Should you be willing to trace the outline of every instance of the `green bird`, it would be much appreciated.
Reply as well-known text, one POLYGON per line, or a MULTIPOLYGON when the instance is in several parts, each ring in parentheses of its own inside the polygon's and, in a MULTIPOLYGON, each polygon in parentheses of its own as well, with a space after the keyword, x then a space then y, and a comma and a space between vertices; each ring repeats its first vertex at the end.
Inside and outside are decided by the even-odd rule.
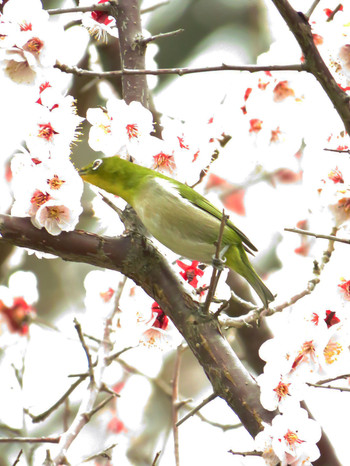
MULTIPOLYGON (((155 171, 128 161, 116 156, 96 160, 78 171, 84 180, 108 192, 121 197, 132 206, 148 231, 160 242, 177 254, 192 260, 211 265, 216 248, 215 244, 218 239, 221 221, 223 214, 205 198, 190 187, 182 183, 155 171)), ((232 222, 228 220, 224 228, 222 240, 222 249, 225 265, 245 278, 259 296, 266 309, 269 302, 274 301, 274 296, 262 281, 248 260, 246 252, 258 251, 246 236, 232 222)))

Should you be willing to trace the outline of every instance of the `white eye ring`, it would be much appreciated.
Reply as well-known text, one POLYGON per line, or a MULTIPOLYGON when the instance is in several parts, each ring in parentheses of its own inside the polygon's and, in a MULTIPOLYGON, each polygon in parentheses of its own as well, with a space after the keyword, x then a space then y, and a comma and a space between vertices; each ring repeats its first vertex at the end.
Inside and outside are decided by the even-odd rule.
POLYGON ((97 159, 93 162, 92 169, 92 170, 96 170, 102 163, 103 162, 102 159, 97 159))

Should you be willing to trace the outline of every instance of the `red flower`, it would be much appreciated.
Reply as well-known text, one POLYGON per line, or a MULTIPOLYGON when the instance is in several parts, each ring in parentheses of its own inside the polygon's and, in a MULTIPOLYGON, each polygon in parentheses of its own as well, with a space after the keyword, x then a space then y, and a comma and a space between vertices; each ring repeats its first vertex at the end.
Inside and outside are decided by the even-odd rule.
MULTIPOLYGON (((97 22, 101 24, 107 25, 111 23, 113 20, 113 18, 109 18, 108 12, 106 11, 100 11, 95 10, 91 12, 91 17, 97 22)), ((107 2, 107 0, 101 0, 97 3, 99 4, 107 2)))
POLYGON ((173 172, 176 166, 173 155, 168 155, 161 151, 160 153, 154 156, 153 155, 154 162, 153 169, 162 169, 166 170, 171 173, 173 172))
POLYGON ((31 313, 36 312, 33 308, 27 304, 25 300, 21 297, 15 297, 13 303, 14 304, 10 307, 5 306, 3 302, 0 299, 0 312, 5 316, 10 332, 14 333, 18 333, 21 335, 27 335, 29 327, 28 325, 29 317, 31 313))
POLYGON ((250 123, 250 127, 249 132, 252 133, 252 132, 257 133, 262 129, 262 125, 263 121, 259 119, 252 119, 248 122, 250 123))
POLYGON ((179 267, 183 269, 183 272, 180 272, 180 274, 184 280, 188 281, 189 284, 195 288, 197 288, 198 284, 198 281, 197 276, 203 277, 204 273, 202 269, 197 268, 199 261, 192 261, 191 265, 188 265, 179 260, 175 261, 179 267))
POLYGON ((278 82, 273 91, 274 96, 273 99, 276 102, 280 102, 290 96, 294 96, 295 94, 293 89, 288 86, 288 82, 289 81, 286 80, 278 82))
POLYGON ((336 314, 334 311, 326 310, 326 317, 324 320, 326 323, 328 328, 340 322, 340 320, 337 316, 336 318, 336 314))
POLYGON ((247 100, 249 97, 252 91, 252 88, 247 88, 244 95, 244 101, 248 101, 247 100))
POLYGON ((328 178, 334 182, 335 184, 338 183, 344 183, 344 180, 342 174, 338 168, 337 166, 335 169, 330 171, 328 175, 328 178))
POLYGON ((345 299, 349 300, 350 298, 350 280, 347 281, 343 280, 342 279, 343 283, 338 285, 343 291, 345 296, 344 295, 345 299))
POLYGON ((107 426, 107 430, 116 434, 117 434, 128 431, 127 430, 123 422, 115 415, 112 418, 109 422, 107 426))
POLYGON ((152 312, 157 314, 156 320, 154 321, 152 326, 156 328, 159 328, 163 330, 166 330, 168 325, 169 320, 165 313, 164 312, 159 306, 157 302, 152 303, 152 312))

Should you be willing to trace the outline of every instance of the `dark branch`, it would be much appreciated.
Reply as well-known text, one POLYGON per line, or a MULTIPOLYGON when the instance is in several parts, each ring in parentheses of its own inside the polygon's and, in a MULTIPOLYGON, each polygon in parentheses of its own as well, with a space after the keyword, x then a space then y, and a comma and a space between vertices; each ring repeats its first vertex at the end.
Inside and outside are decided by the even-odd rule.
POLYGON ((350 98, 338 85, 322 58, 314 42, 310 25, 304 15, 294 10, 287 0, 272 0, 281 15, 294 35, 301 49, 305 59, 306 70, 312 74, 318 81, 333 104, 343 123, 348 134, 350 134, 350 106, 349 104, 350 98))
POLYGON ((259 388, 223 336, 216 320, 202 313, 199 305, 186 293, 168 265, 160 254, 146 238, 137 235, 133 235, 116 238, 101 237, 94 234, 78 231, 52 236, 44 230, 39 230, 33 226, 28 218, 18 218, 0 214, 0 232, 2 240, 21 247, 25 247, 57 255, 66 261, 81 262, 105 268, 119 271, 133 280, 140 286, 156 301, 172 320, 184 337, 195 356, 202 366, 213 387, 214 392, 225 400, 236 413, 247 430, 254 436, 262 429, 261 421, 270 422, 276 413, 266 411, 261 405, 259 399, 259 388))

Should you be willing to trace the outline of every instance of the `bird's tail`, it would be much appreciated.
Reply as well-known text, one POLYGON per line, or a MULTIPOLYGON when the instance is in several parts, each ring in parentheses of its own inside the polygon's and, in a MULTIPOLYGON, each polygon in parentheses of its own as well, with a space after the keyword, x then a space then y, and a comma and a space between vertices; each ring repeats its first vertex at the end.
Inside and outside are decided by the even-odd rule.
POLYGON ((226 266, 227 266, 239 274, 248 281, 258 295, 266 309, 268 306, 269 302, 274 301, 274 296, 261 279, 255 271, 253 267, 250 263, 246 253, 242 246, 231 245, 225 255, 226 259, 226 266))

